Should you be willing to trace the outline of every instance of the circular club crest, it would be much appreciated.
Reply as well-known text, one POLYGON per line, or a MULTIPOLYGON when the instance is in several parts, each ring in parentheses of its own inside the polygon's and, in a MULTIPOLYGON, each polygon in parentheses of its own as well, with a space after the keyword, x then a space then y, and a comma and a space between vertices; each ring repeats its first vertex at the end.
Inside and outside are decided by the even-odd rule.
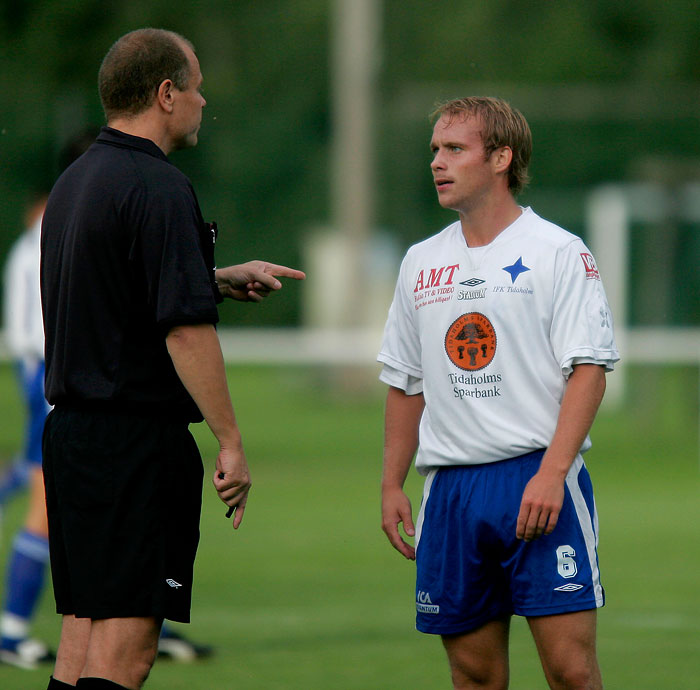
POLYGON ((493 360, 496 349, 496 335, 494 327, 488 318, 479 312, 472 312, 463 315, 456 319, 449 328, 445 337, 445 350, 451 362, 462 370, 475 371, 485 368, 493 360))

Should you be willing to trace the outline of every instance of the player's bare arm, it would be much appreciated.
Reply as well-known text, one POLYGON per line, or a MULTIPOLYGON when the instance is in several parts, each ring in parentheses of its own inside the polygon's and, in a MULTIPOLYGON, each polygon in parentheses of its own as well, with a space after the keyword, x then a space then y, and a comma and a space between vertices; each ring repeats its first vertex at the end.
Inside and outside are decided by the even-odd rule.
POLYGON ((385 440, 382 482, 382 527, 392 545, 405 557, 411 560, 415 559, 415 548, 403 539, 399 531, 399 524, 403 524, 403 529, 408 536, 413 537, 415 533, 410 500, 403 490, 404 484, 418 446, 418 432, 420 420, 425 405, 423 394, 408 395, 401 389, 390 387, 387 396, 385 414, 385 440))
POLYGON ((282 288, 282 284, 276 277, 304 280, 306 276, 304 272, 284 266, 256 260, 242 264, 216 269, 216 279, 221 296, 241 301, 261 301, 272 292, 282 288))
POLYGON ((556 526, 563 502, 565 478, 591 427, 604 393, 606 384, 604 367, 593 364, 581 364, 574 367, 566 386, 554 436, 542 460, 540 468, 527 485, 524 492, 516 527, 517 537, 528 541, 551 533, 556 526))
POLYGON ((225 366, 217 334, 213 325, 209 324, 175 326, 167 335, 166 342, 169 353, 179 377, 198 407, 209 427, 217 439, 220 447, 214 479, 214 485, 222 501, 235 510, 234 529, 240 525, 251 485, 250 476, 240 434, 231 401, 225 373, 225 366))

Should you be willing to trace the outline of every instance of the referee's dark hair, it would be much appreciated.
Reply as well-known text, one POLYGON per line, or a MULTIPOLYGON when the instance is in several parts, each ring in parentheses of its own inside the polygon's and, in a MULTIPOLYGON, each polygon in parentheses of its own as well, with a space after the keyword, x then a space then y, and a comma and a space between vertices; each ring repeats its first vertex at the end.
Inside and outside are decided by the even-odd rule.
POLYGON ((107 121, 119 115, 135 116, 145 110, 152 104, 161 83, 169 78, 178 90, 186 90, 190 76, 190 66, 186 55, 182 48, 183 44, 193 49, 192 45, 188 40, 176 33, 162 29, 144 28, 127 33, 114 43, 103 60, 98 75, 99 93, 107 121))

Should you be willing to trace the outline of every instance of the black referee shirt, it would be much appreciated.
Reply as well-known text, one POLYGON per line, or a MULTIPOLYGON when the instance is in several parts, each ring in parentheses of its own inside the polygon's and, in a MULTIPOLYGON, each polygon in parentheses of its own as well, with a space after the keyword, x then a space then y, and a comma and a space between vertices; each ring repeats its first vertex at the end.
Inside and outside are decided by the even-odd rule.
POLYGON ((192 184, 152 141, 105 127, 89 150, 62 174, 51 193, 43 219, 41 285, 46 343, 46 394, 50 404, 97 407, 131 412, 175 415, 191 421, 202 420, 199 411, 177 376, 164 341, 169 329, 176 325, 218 322, 214 279, 213 232, 203 220, 192 184))

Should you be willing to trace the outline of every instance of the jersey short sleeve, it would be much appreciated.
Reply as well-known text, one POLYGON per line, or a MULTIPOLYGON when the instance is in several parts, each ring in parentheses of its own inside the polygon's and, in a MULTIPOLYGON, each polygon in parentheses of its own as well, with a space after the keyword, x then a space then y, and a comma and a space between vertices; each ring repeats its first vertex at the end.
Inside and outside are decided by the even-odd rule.
POLYGON ((165 189, 149 190, 149 199, 144 208, 144 218, 139 239, 140 249, 147 289, 147 301, 158 325, 166 329, 178 324, 197 323, 217 323, 218 315, 211 282, 210 269, 206 264, 203 251, 203 242, 208 240, 194 192, 184 178, 177 193, 165 189))
POLYGON ((379 378, 381 381, 393 387, 401 389, 408 395, 416 395, 423 392, 423 379, 412 376, 395 368, 388 364, 384 364, 380 373, 379 378))
MULTIPOLYGON (((416 379, 422 379, 423 375, 421 360, 421 342, 414 319, 414 311, 407 296, 411 293, 405 287, 410 259, 410 252, 402 263, 392 303, 390 307, 378 360, 382 363, 389 366, 392 372, 386 375, 396 381, 396 371, 416 379)), ((403 386, 386 381, 392 385, 403 388, 403 386)))
POLYGON ((614 341, 612 316, 598 270, 592 254, 582 241, 577 238, 560 249, 557 255, 555 267, 553 306, 553 316, 551 328, 551 342, 554 354, 565 376, 571 373, 573 365, 584 362, 602 365, 608 370, 612 370, 619 357, 614 341))

